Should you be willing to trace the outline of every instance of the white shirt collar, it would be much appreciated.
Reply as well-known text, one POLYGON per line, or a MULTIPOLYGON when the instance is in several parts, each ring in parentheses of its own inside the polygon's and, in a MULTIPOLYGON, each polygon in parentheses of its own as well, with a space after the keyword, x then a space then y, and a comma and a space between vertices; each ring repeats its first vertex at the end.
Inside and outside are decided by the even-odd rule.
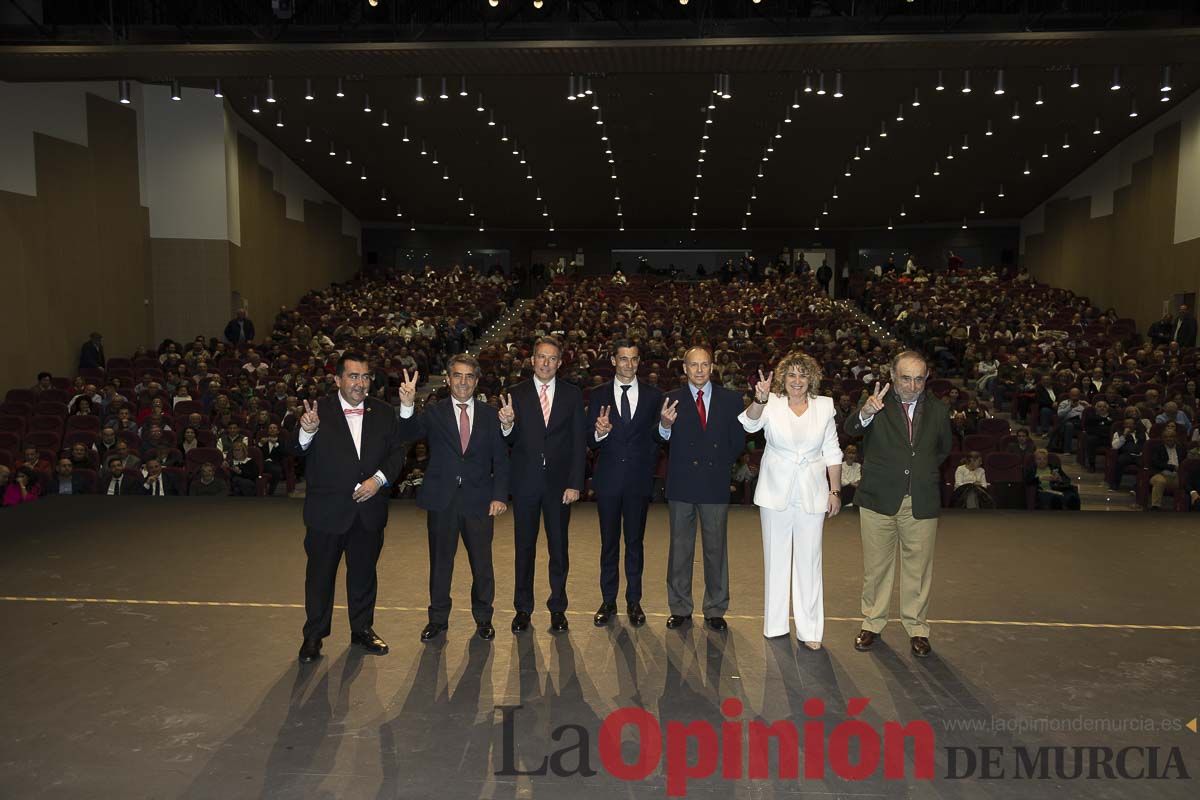
POLYGON ((543 384, 541 380, 535 376, 534 381, 535 387, 538 393, 542 392, 540 387, 545 386, 548 388, 548 392, 553 392, 556 385, 556 376, 552 378, 549 382, 543 384))
POLYGON ((337 394, 342 410, 350 409, 361 408, 365 411, 366 407, 366 401, 365 397, 363 403, 358 406, 354 406, 347 402, 339 390, 337 394))

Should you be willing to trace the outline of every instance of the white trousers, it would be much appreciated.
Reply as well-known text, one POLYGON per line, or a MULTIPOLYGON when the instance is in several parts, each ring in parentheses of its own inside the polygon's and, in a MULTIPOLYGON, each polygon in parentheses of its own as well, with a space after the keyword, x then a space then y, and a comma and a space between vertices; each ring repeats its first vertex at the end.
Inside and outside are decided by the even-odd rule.
POLYGON ((765 597, 764 636, 771 637, 785 635, 789 632, 789 609, 793 609, 797 638, 801 641, 822 642, 824 617, 823 604, 822 543, 824 513, 808 513, 794 506, 782 512, 760 507, 764 555, 765 597))

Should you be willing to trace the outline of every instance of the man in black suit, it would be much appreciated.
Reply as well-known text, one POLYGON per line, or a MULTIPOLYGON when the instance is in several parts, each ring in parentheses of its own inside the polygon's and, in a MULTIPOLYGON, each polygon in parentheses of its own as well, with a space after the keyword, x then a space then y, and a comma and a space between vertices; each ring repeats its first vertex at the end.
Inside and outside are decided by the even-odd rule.
POLYGON ((164 471, 161 463, 157 456, 149 456, 143 465, 145 474, 142 486, 145 494, 152 496, 178 496, 179 492, 177 483, 173 475, 164 471))
POLYGON ((346 350, 337 361, 335 381, 338 391, 311 403, 306 400, 298 431, 289 433, 283 445, 289 454, 306 459, 306 494, 303 515, 307 530, 304 543, 307 556, 305 587, 306 620, 299 656, 301 663, 309 663, 320 655, 322 639, 330 634, 336 575, 344 552, 347 564, 347 601, 352 642, 377 655, 387 654, 388 646, 372 629, 377 587, 376 565, 381 550, 388 513, 386 494, 380 491, 396 479, 404 459, 395 413, 389 404, 366 395, 372 378, 366 356, 346 350))
POLYGON ((248 318, 244 308, 238 308, 235 317, 228 322, 224 331, 225 338, 234 345, 252 342, 255 337, 255 330, 254 323, 248 318))
POLYGON ((568 530, 571 504, 578 500, 584 485, 584 469, 586 454, 585 415, 580 388, 555 378, 562 356, 562 345, 553 337, 546 336, 536 339, 531 360, 535 377, 514 386, 510 395, 503 398, 499 416, 503 435, 511 445, 511 490, 513 501, 516 554, 513 633, 527 631, 533 609, 533 583, 540 518, 544 520, 549 557, 551 631, 567 631, 568 530))
POLYGON ((509 460, 508 447, 501 434, 498 413, 493 407, 474 399, 481 371, 478 360, 463 353, 451 358, 446 369, 451 396, 430 404, 416 417, 414 404, 419 373, 414 372, 410 379, 407 369, 400 390, 399 434, 404 441, 426 440, 430 455, 427 469, 417 495, 418 506, 426 510, 429 551, 429 621, 421 634, 421 641, 429 641, 448 628, 453 570, 460 535, 467 551, 472 577, 472 612, 480 639, 494 639, 492 620, 495 586, 492 553, 494 518, 507 509, 509 460))
POLYGON ((601 536, 600 587, 603 601, 594 617, 595 626, 605 626, 616 613, 622 528, 624 537, 627 616, 631 624, 637 627, 645 623, 645 616, 641 608, 644 534, 659 446, 656 430, 663 394, 658 388, 637 380, 640 353, 638 346, 625 338, 613 342, 611 360, 615 370, 614 380, 603 384, 591 392, 587 422, 593 430, 591 446, 599 450, 593 476, 601 536))
POLYGON ((1038 412, 1037 432, 1044 434, 1051 430, 1057 411, 1059 402, 1062 398, 1054 387, 1052 375, 1046 374, 1041 376, 1039 384, 1035 392, 1038 412))
POLYGON ((1174 321, 1172 341, 1177 342, 1180 347, 1195 347, 1197 337, 1197 321, 1186 304, 1180 304, 1174 321))
POLYGON ((55 473, 48 481, 43 496, 91 494, 91 488, 88 481, 81 475, 74 472, 74 465, 70 456, 64 454, 58 458, 55 468, 55 473))
POLYGON ((100 494, 112 496, 137 495, 144 494, 140 474, 126 473, 126 457, 114 451, 107 458, 106 464, 108 468, 102 486, 99 491, 100 494))
POLYGON ((102 335, 98 332, 92 332, 88 340, 81 347, 78 368, 96 368, 103 369, 105 365, 105 357, 102 342, 102 335))
POLYGON ((667 585, 670 612, 666 627, 675 628, 689 622, 694 608, 691 590, 697 519, 701 526, 705 587, 703 610, 706 624, 716 632, 728 628, 724 616, 729 604, 727 529, 731 467, 745 447, 745 432, 737 417, 745 409, 740 393, 711 384, 712 352, 707 346, 697 345, 685 352, 683 369, 688 385, 667 393, 660 411, 659 437, 670 442, 666 489, 670 518, 670 546, 667 585))

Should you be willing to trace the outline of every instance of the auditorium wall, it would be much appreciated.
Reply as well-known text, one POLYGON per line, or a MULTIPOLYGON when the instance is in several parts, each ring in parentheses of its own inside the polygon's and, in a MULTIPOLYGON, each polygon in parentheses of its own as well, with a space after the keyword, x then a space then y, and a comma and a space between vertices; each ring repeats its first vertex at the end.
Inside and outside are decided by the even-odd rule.
POLYGON ((1100 308, 1115 307, 1120 314, 1137 320, 1142 331, 1162 315, 1164 307, 1176 294, 1200 292, 1200 93, 1195 93, 1170 111, 1124 140, 1027 216, 1021 224, 1022 261, 1037 279, 1087 296, 1100 308))
POLYGON ((0 296, 0 313, 8 357, 0 363, 0 391, 31 385, 38 370, 73 375, 79 346, 93 329, 103 333, 108 356, 127 356, 139 345, 155 345, 164 338, 189 339, 198 333, 219 336, 236 303, 246 304, 250 314, 267 327, 280 305, 293 303, 309 289, 347 278, 359 267, 360 224, 311 178, 206 90, 185 89, 182 103, 171 101, 164 86, 131 84, 131 105, 117 104, 115 83, 0 84, 0 214, 0 263, 4 264, 5 290, 0 296))

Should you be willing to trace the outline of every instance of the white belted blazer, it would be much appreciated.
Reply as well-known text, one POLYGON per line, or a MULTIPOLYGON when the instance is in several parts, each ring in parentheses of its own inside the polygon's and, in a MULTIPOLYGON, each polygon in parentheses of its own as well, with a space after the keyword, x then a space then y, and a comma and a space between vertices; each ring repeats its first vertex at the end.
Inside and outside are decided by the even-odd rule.
POLYGON ((826 466, 842 464, 843 457, 837 438, 834 399, 824 396, 810 397, 808 410, 799 418, 790 410, 787 398, 772 393, 759 419, 751 420, 745 411, 738 417, 748 434, 765 428, 766 445, 761 461, 754 501, 756 505, 781 512, 795 504, 807 513, 823 513, 827 511, 829 490, 826 466))

